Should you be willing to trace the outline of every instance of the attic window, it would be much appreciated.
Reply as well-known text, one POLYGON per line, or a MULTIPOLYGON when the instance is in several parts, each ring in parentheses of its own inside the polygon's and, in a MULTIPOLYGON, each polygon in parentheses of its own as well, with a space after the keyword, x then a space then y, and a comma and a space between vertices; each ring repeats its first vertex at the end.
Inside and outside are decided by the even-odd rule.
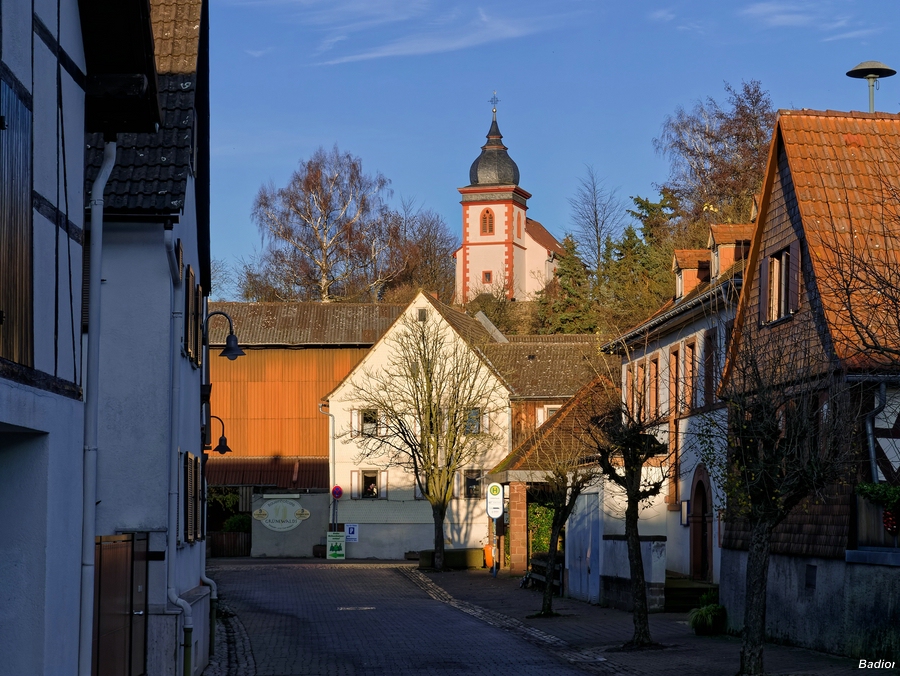
POLYGON ((676 274, 676 290, 675 297, 680 299, 683 295, 683 274, 682 270, 678 270, 676 274))
POLYGON ((425 322, 427 319, 427 309, 425 308, 419 308, 417 312, 417 320, 420 322, 425 322))
POLYGON ((790 316, 799 309, 799 244, 795 241, 791 246, 764 258, 761 264, 760 277, 760 314, 763 322, 772 322, 790 316))

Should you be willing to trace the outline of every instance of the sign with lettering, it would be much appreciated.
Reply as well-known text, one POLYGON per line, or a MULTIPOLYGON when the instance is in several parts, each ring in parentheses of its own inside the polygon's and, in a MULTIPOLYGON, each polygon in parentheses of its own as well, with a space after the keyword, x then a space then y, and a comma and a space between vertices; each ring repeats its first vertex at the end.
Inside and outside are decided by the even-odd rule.
POLYGON ((259 508, 253 512, 253 518, 261 522, 263 526, 273 531, 282 532, 293 530, 303 521, 310 517, 310 512, 302 507, 300 503, 292 499, 272 499, 267 501, 259 508))
POLYGON ((503 486, 498 483, 490 483, 487 489, 486 496, 486 507, 488 517, 494 519, 500 518, 503 514, 503 486))
POLYGON ((326 559, 331 560, 344 560, 346 548, 345 545, 345 532, 327 532, 326 559))

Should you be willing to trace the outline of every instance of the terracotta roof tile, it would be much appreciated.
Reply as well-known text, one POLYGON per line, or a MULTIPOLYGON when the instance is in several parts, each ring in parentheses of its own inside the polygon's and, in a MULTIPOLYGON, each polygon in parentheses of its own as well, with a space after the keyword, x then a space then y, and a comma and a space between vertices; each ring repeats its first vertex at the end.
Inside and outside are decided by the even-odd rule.
POLYGON ((750 223, 746 224, 714 224, 710 226, 710 240, 715 242, 718 245, 727 245, 750 240, 753 235, 755 224, 750 223))
MULTIPOLYGON (((865 260, 867 265, 900 266, 898 252, 884 239, 884 224, 897 222, 897 205, 892 193, 900 181, 900 115, 880 113, 843 113, 832 111, 781 111, 777 122, 776 137, 780 137, 787 159, 813 267, 822 299, 825 317, 831 331, 838 357, 853 366, 872 366, 864 355, 859 355, 858 340, 851 326, 846 308, 822 281, 834 275, 835 264, 848 262, 835 260, 835 252, 841 250, 845 255, 851 244, 866 241, 865 260)), ((859 304, 856 312, 876 311, 874 304, 859 304)))
POLYGON ((324 491, 329 489, 329 458, 294 457, 288 456, 266 457, 233 457, 210 454, 206 466, 206 473, 209 484, 215 486, 265 486, 284 489, 300 489, 324 491))
POLYGON ((698 250, 675 250, 674 253, 673 269, 698 269, 704 262, 707 266, 710 261, 710 251, 707 249, 702 249, 698 250))
POLYGON ((561 245, 551 233, 539 222, 526 217, 525 231, 535 242, 549 251, 559 254, 564 254, 564 250, 561 245))

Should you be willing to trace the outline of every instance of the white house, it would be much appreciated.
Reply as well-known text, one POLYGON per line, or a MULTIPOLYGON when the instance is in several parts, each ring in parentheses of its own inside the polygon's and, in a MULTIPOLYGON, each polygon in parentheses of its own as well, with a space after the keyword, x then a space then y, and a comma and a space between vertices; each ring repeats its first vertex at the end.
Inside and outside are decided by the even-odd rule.
MULTIPOLYGON (((86 216, 84 130, 106 133, 152 131, 160 121, 150 20, 144 3, 131 0, 110 4, 58 0, 36 3, 4 2, 0 14, 0 600, 0 674, 90 674, 92 665, 93 613, 94 528, 82 528, 95 505, 84 493, 85 480, 90 484, 96 425, 85 404, 101 387, 87 376, 84 363, 99 364, 96 347, 82 344, 82 261, 88 225, 86 216)), ((103 626, 127 640, 117 626, 103 626)))
MULTIPOLYGON (((669 445, 668 477, 661 496, 643 509, 639 526, 645 550, 645 570, 656 610, 676 609, 672 580, 667 584, 666 573, 701 582, 719 583, 721 556, 719 502, 702 458, 698 435, 709 416, 725 415, 716 395, 728 337, 740 291, 743 267, 752 234, 753 225, 712 225, 707 250, 676 250, 673 260, 677 294, 648 319, 604 346, 604 351, 622 355, 622 402, 631 407, 642 406, 647 419, 665 419, 656 433, 659 440, 669 445)), ((568 527, 566 552, 570 595, 611 605, 628 606, 629 581, 620 496, 601 485, 582 496, 568 527)))
POLYGON ((445 521, 445 543, 448 548, 477 548, 484 544, 489 532, 482 491, 485 474, 511 451, 515 440, 528 434, 538 421, 555 412, 577 389, 594 375, 596 346, 591 337, 579 336, 504 337, 482 314, 476 319, 449 307, 421 292, 366 356, 326 398, 334 421, 333 482, 345 491, 337 506, 337 524, 359 524, 359 541, 347 544, 347 557, 402 558, 406 552, 432 548, 434 531, 430 505, 418 495, 412 474, 378 459, 361 460, 361 433, 379 433, 379 414, 353 398, 354 389, 370 375, 386 368, 390 362, 398 334, 408 320, 436 321, 449 340, 457 342, 483 362, 493 384, 491 400, 483 408, 490 413, 478 423, 495 438, 478 459, 457 474, 455 492, 445 521))
MULTIPOLYGON (((164 0, 149 0, 162 119, 158 132, 118 134, 114 160, 105 189, 101 228, 92 225, 91 242, 102 231, 102 249, 94 248, 86 269, 91 294, 100 281, 96 510, 94 523, 97 551, 96 590, 101 618, 111 614, 109 588, 116 583, 116 567, 131 566, 131 589, 123 589, 131 619, 117 632, 98 630, 95 659, 110 660, 126 647, 139 673, 184 675, 201 673, 208 661, 214 583, 205 576, 203 451, 206 404, 201 397, 207 355, 203 339, 209 283, 209 208, 208 5, 201 0, 181 0, 176 8, 164 0)), ((88 135, 86 187, 103 174, 104 158, 111 158, 111 149, 99 135, 88 135)), ((88 320, 94 321, 95 303, 91 301, 88 320)), ((226 323, 226 318, 213 315, 210 321, 226 323)))

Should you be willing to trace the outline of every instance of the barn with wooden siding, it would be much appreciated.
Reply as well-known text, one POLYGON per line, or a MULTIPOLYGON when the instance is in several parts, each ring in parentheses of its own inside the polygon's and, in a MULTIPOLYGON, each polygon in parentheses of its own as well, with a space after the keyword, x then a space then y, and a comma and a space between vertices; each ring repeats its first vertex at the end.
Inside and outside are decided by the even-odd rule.
MULTIPOLYGON (((206 471, 210 485, 265 487, 315 492, 328 490, 330 441, 329 418, 318 410, 323 397, 343 379, 399 316, 405 306, 382 304, 308 303, 249 303, 221 302, 209 304, 209 312, 224 311, 231 317, 246 356, 234 361, 210 359, 210 414, 222 419, 232 453, 225 456, 210 456, 206 471)), ((209 328, 210 351, 225 345, 228 326, 225 321, 212 321, 209 328)), ((222 432, 219 421, 213 420, 210 435, 215 440, 222 432)))

